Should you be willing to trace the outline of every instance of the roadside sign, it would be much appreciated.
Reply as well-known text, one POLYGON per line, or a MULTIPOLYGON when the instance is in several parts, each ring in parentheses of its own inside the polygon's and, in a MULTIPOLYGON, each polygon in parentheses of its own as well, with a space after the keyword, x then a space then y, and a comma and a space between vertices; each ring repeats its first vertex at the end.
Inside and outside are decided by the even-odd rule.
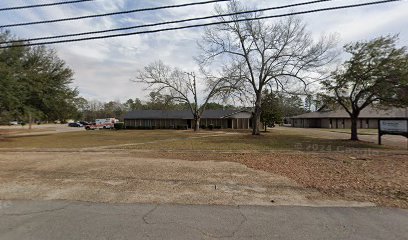
POLYGON ((399 135, 404 136, 408 138, 408 119, 403 119, 399 120, 379 120, 378 129, 379 130, 378 137, 378 144, 381 145, 381 139, 382 135, 387 135, 385 134, 394 135, 399 135))
POLYGON ((388 132, 402 133, 406 133, 407 131, 407 120, 380 120, 380 127, 381 131, 388 132))

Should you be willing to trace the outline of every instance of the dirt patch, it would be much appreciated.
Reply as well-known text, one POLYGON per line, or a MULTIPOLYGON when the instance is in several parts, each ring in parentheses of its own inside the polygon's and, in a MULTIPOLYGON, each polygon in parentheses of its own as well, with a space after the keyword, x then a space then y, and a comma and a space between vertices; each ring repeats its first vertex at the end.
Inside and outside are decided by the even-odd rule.
POLYGON ((166 201, 178 203, 214 203, 239 204, 243 203, 264 204, 273 201, 280 203, 291 202, 290 197, 279 197, 279 193, 284 193, 288 189, 295 189, 290 195, 299 203, 303 201, 308 203, 322 199, 337 199, 370 202, 383 206, 408 208, 408 152, 404 150, 389 149, 366 142, 355 142, 337 138, 339 134, 348 136, 342 133, 322 133, 310 130, 278 128, 259 136, 252 136, 247 132, 218 132, 204 131, 197 134, 190 131, 107 131, 73 132, 40 136, 29 136, 14 138, 9 142, 0 142, 0 183, 4 182, 0 197, 66 199, 124 202, 141 201, 166 201), (245 171, 234 168, 243 164, 250 173, 242 178, 233 177, 235 172, 245 171), (288 181, 284 188, 272 184, 280 175, 288 181), (207 167, 211 169, 214 165, 223 167, 213 167, 223 176, 217 178, 207 167), (169 174, 173 177, 164 180, 158 176, 169 174), (165 159, 175 159, 175 168, 165 159), (260 193, 255 190, 264 188, 272 190, 260 193), (143 160, 151 165, 142 165, 143 160), (179 160, 187 160, 196 162, 185 162, 179 160), (145 175, 143 171, 153 175, 145 175))
POLYGON ((133 203, 137 202, 148 203, 210 204, 245 205, 289 205, 336 206, 361 205, 361 203, 338 201, 320 200, 321 194, 316 190, 309 188, 305 188, 288 178, 279 175, 252 169, 238 163, 219 161, 202 161, 198 162, 177 160, 144 158, 140 153, 107 152, 93 153, 68 153, 58 152, 36 153, 1 153, 0 168, 0 199, 22 199, 45 200, 57 199, 120 203, 133 203))
POLYGON ((172 152, 142 151, 134 154, 147 157, 163 157, 197 161, 209 159, 221 161, 231 161, 241 163, 251 168, 265 171, 287 177, 294 180, 299 184, 308 189, 314 189, 324 194, 327 199, 338 199, 373 202, 381 206, 408 208, 408 153, 404 152, 378 151, 374 154, 342 153, 285 152, 243 153, 199 152, 188 152, 180 153, 172 152))

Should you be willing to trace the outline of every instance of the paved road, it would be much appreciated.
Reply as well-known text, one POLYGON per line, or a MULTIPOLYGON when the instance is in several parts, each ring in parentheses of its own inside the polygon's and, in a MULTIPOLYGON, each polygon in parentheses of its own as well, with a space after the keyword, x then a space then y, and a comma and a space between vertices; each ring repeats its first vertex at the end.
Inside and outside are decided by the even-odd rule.
POLYGON ((175 239, 179 240, 186 239, 314 239, 376 239, 399 240, 408 239, 408 211, 399 209, 369 208, 327 208, 297 207, 223 206, 187 205, 152 205, 146 204, 114 205, 58 201, 1 201, 0 206, 0 239, 37 239, 41 240, 54 239, 64 240, 69 239, 96 239, 100 240, 109 239, 175 239))

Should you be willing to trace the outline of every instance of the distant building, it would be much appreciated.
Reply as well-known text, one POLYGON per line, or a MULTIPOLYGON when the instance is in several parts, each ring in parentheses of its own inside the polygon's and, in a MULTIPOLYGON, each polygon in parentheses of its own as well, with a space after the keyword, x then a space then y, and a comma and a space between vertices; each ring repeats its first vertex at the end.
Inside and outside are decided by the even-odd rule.
MULTIPOLYGON (((182 127, 190 129, 194 127, 194 118, 192 112, 187 110, 183 111, 150 110, 139 110, 135 111, 131 111, 124 116, 124 122, 126 127, 153 127, 157 129, 169 129, 182 127)), ((200 126, 208 127, 211 125, 216 128, 229 129, 250 129, 252 125, 251 116, 252 116, 251 112, 238 110, 206 110, 201 117, 200 126)))
MULTIPOLYGON (((290 118, 290 122, 292 127, 306 128, 327 128, 338 129, 351 128, 351 120, 349 115, 344 109, 340 109, 332 111, 323 109, 320 110, 296 116, 290 118)), ((378 129, 378 121, 381 119, 407 119, 408 110, 403 108, 392 108, 384 110, 375 109, 370 107, 367 107, 361 111, 357 124, 359 128, 369 129, 367 128, 378 129)))

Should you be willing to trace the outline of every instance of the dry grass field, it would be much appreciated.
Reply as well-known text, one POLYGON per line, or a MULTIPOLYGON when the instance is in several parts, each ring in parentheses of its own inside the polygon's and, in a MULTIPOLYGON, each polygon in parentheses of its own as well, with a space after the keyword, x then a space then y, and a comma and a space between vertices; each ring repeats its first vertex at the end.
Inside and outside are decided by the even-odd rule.
POLYGON ((105 130, 99 130, 95 131, 90 131, 66 132, 58 134, 54 134, 14 136, 13 135, 5 136, 0 143, 0 148, 79 148, 102 147, 117 149, 134 149, 157 150, 199 150, 203 151, 210 150, 237 151, 237 150, 248 151, 300 150, 307 151, 342 151, 346 149, 374 148, 375 149, 379 148, 378 146, 364 142, 352 142, 343 140, 319 138, 311 136, 301 135, 295 132, 291 132, 273 131, 264 133, 260 136, 252 136, 249 131, 227 131, 223 132, 215 131, 203 131, 196 133, 189 131, 163 130, 125 130, 121 131, 105 130), (156 143, 161 140, 160 144, 156 143))
POLYGON ((85 131, 65 132, 57 134, 32 135, 16 136, 11 135, 5 136, 0 144, 0 148, 82 148, 104 146, 109 146, 133 143, 143 143, 160 140, 174 138, 184 138, 195 135, 194 133, 185 131, 170 131, 166 130, 160 131, 125 131, 103 130, 97 130, 93 131, 85 131))

